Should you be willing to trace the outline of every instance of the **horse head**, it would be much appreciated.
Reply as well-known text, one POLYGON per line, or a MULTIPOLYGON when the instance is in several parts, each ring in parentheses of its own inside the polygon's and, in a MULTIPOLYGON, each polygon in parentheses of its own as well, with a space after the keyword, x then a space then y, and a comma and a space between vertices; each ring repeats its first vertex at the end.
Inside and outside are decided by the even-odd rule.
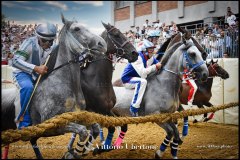
POLYGON ((211 77, 215 77, 216 76, 220 77, 225 80, 226 79, 230 78, 229 77, 229 73, 224 69, 220 66, 219 65, 217 62, 218 62, 218 60, 214 61, 212 58, 210 62, 206 62, 208 67, 209 72, 209 76, 211 77))
POLYGON ((111 53, 116 53, 117 58, 118 57, 125 58, 130 62, 133 62, 137 60, 138 56, 138 54, 134 46, 128 40, 120 31, 120 30, 116 28, 110 24, 106 24, 102 22, 103 26, 105 27, 106 31, 101 34, 106 34, 106 41, 108 44, 108 52, 111 53))
POLYGON ((200 52, 201 52, 203 60, 207 60, 206 59, 208 55, 207 53, 201 45, 197 42, 195 38, 192 37, 191 33, 186 30, 185 29, 180 27, 181 26, 177 26, 179 31, 183 34, 184 34, 184 38, 187 39, 191 38, 194 43, 200 52))
POLYGON ((194 72, 197 78, 198 79, 202 81, 206 81, 209 75, 207 67, 203 60, 201 52, 199 50, 194 43, 191 38, 191 33, 189 32, 185 32, 182 37, 182 41, 184 45, 182 49, 183 53, 183 62, 185 59, 185 64, 184 68, 187 68, 190 72, 194 72))
MULTIPOLYGON (((79 23, 75 21, 70 21, 68 20, 61 14, 62 21, 64 25, 66 32, 67 30, 67 35, 65 40, 63 39, 66 43, 72 50, 78 53, 82 50, 85 49, 96 50, 99 52, 104 52, 104 54, 107 50, 107 45, 104 39, 101 37, 93 33, 92 33, 86 28, 79 23)), ((60 33, 60 37, 59 38, 61 43, 61 31, 60 33)))

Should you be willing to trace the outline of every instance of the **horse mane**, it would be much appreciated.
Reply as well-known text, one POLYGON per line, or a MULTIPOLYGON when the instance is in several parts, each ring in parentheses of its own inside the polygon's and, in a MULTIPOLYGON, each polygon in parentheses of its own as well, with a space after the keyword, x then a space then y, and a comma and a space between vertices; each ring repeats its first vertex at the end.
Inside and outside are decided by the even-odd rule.
POLYGON ((60 32, 59 33, 59 37, 58 35, 59 40, 59 44, 62 43, 64 43, 65 39, 61 37, 64 37, 64 34, 66 34, 69 27, 72 25, 73 21, 66 21, 60 32))
POLYGON ((59 45, 57 45, 52 51, 50 54, 50 57, 48 62, 46 66, 48 67, 48 72, 47 74, 43 75, 42 79, 40 80, 42 81, 48 77, 50 75, 48 73, 51 73, 55 66, 58 53, 59 45))
MULTIPOLYGON (((167 50, 164 54, 164 55, 161 60, 162 66, 162 67, 165 66, 169 59, 177 48, 181 46, 183 43, 184 42, 178 42, 176 43, 167 50)), ((148 76, 147 79, 153 76, 154 75, 155 75, 159 74, 162 70, 158 71, 148 74, 150 75, 148 76)))
POLYGON ((161 60, 162 66, 164 66, 167 62, 171 56, 178 47, 183 44, 182 42, 178 42, 176 43, 167 50, 164 54, 164 55, 161 60))

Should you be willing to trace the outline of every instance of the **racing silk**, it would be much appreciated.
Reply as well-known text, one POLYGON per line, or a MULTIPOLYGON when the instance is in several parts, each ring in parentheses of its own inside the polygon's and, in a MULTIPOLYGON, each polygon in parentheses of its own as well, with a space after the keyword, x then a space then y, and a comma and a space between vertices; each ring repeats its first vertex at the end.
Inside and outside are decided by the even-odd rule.
POLYGON ((32 37, 25 40, 24 41, 21 45, 18 51, 16 51, 14 56, 12 60, 12 66, 15 67, 14 72, 13 70, 13 75, 15 75, 20 72, 25 72, 31 75, 33 79, 36 79, 37 75, 37 73, 33 72, 34 68, 36 65, 38 66, 46 61, 46 59, 56 45, 54 43, 50 49, 44 51, 39 45, 38 42, 38 38, 36 37, 32 37))
POLYGON ((139 52, 138 60, 132 63, 128 63, 128 64, 124 70, 122 75, 121 78, 122 82, 125 83, 129 82, 132 77, 140 77, 146 79, 147 75, 157 70, 156 64, 158 63, 158 60, 155 59, 153 55, 149 60, 148 57, 146 55, 141 52, 139 52))

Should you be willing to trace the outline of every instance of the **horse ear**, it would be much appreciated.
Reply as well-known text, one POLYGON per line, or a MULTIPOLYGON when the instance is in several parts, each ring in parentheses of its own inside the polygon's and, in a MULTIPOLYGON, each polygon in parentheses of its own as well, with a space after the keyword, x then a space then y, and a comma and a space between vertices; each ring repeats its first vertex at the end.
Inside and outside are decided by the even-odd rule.
POLYGON ((188 31, 178 25, 177 26, 178 30, 182 33, 188 33, 188 31))
POLYGON ((182 41, 186 46, 186 34, 185 32, 182 36, 182 41))
POLYGON ((218 60, 218 58, 216 61, 217 64, 218 60))
POLYGON ((64 25, 67 21, 64 17, 62 12, 61 14, 61 18, 64 25))
POLYGON ((178 30, 182 33, 184 33, 183 29, 178 25, 177 26, 178 30))
POLYGON ((108 25, 103 22, 102 23, 106 30, 109 30, 110 29, 109 25, 108 25))
POLYGON ((214 62, 212 58, 211 61, 212 65, 214 62))

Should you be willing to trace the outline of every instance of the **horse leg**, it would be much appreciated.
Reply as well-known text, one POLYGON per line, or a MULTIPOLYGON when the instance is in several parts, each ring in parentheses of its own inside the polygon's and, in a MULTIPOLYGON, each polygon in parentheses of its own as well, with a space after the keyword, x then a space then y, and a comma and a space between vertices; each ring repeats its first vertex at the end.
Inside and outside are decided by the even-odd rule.
POLYGON ((170 144, 171 149, 171 153, 173 157, 173 159, 177 159, 178 144, 179 145, 181 145, 183 142, 180 137, 179 134, 178 128, 176 126, 173 122, 169 122, 170 127, 171 126, 173 133, 174 137, 172 142, 170 144))
POLYGON ((76 135, 78 134, 74 133, 73 133, 70 140, 67 148, 69 149, 67 150, 71 150, 74 142, 76 138, 76 135))
MULTIPOLYGON (((214 113, 211 113, 208 118, 207 116, 204 120, 204 122, 206 122, 212 119, 214 115, 214 113)), ((208 101, 205 105, 208 107, 212 107, 213 105, 209 102, 208 101)))
MULTIPOLYGON (((199 120, 198 120, 194 117, 196 116, 193 116, 194 120, 193 119, 193 123, 196 123, 203 120, 205 118, 203 117, 199 120)), ((198 108, 204 108, 202 104, 198 104, 198 106, 197 104, 198 108)))
POLYGON ((122 126, 121 127, 121 131, 119 135, 114 144, 114 146, 118 147, 121 146, 123 140, 127 131, 128 127, 128 125, 126 124, 122 126))
POLYGON ((41 153, 37 144, 37 141, 39 137, 35 138, 32 138, 30 141, 31 144, 37 159, 43 159, 43 157, 41 153))
POLYGON ((164 140, 160 146, 159 151, 158 149, 155 153, 155 158, 158 159, 162 158, 165 151, 169 143, 173 136, 173 131, 170 125, 166 123, 162 124, 157 124, 164 129, 166 131, 167 135, 164 140))
POLYGON ((96 123, 92 125, 91 128, 91 132, 89 136, 88 140, 85 145, 83 149, 83 146, 79 143, 77 143, 76 151, 78 148, 78 150, 82 150, 82 155, 84 156, 88 154, 91 149, 92 151, 92 147, 94 142, 99 134, 100 130, 100 125, 96 123))
MULTIPOLYGON (((74 133, 73 133, 69 143, 68 146, 68 150, 71 150, 74 142, 76 138, 76 135, 78 134, 74 133)), ((93 129, 94 135, 93 134, 95 140, 96 138, 97 137, 99 133, 99 132, 96 131, 98 131, 96 127, 97 127, 96 124, 93 124, 92 129, 93 129), (95 131, 96 132, 97 132, 97 136, 96 134, 95 133, 95 131), (95 135, 96 135, 96 137, 95 136, 95 135)), ((100 131, 100 132, 100 134, 102 130, 102 135, 103 137, 103 132, 102 127, 101 129, 99 125, 100 131)), ((100 138, 101 140, 101 137, 100 138)), ((103 139, 104 141, 104 138, 103 139)))
POLYGON ((100 128, 100 140, 101 144, 104 144, 105 143, 104 139, 104 135, 103 130, 104 129, 100 128))
POLYGON ((108 134, 106 139, 104 145, 100 146, 101 147, 96 147, 93 152, 93 155, 99 154, 105 151, 110 151, 111 146, 113 135, 115 131, 115 127, 109 127, 108 130, 108 134))
POLYGON ((5 146, 4 147, 4 151, 2 155, 2 159, 8 159, 8 154, 9 148, 9 144, 5 146))
POLYGON ((183 141, 186 136, 187 136, 188 132, 188 117, 184 117, 183 120, 183 127, 181 140, 183 141))
POLYGON ((88 141, 89 140, 91 136, 90 137, 86 127, 85 126, 70 122, 69 124, 62 128, 57 128, 59 129, 55 130, 55 135, 64 134, 68 132, 72 132, 78 134, 79 136, 79 143, 78 141, 77 146, 74 150, 73 148, 66 152, 62 158, 71 159, 78 159, 82 157, 83 153, 83 147, 84 149, 87 142, 86 139, 89 137, 88 141))

